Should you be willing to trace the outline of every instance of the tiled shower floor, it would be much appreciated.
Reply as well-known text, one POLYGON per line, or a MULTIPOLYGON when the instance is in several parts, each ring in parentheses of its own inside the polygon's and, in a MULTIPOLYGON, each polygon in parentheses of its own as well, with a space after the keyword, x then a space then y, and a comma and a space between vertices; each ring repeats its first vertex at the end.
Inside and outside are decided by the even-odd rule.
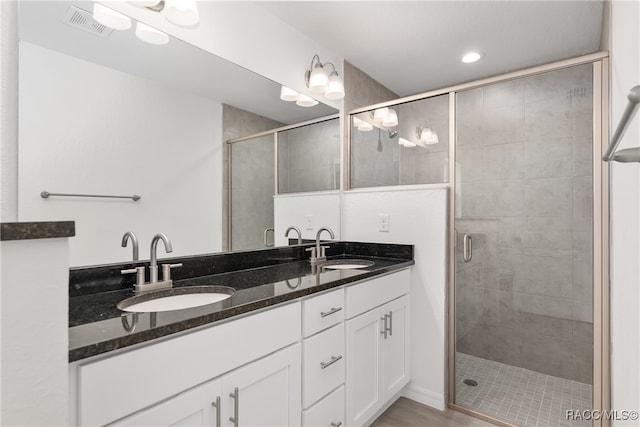
POLYGON ((552 427, 561 426, 574 427, 591 426, 591 421, 582 421, 566 420, 566 410, 580 410, 591 409, 592 389, 591 385, 551 376, 533 371, 479 358, 462 353, 456 353, 456 403, 463 406, 522 427, 552 427), (463 383, 463 379, 472 379, 478 382, 478 386, 469 386, 463 383))

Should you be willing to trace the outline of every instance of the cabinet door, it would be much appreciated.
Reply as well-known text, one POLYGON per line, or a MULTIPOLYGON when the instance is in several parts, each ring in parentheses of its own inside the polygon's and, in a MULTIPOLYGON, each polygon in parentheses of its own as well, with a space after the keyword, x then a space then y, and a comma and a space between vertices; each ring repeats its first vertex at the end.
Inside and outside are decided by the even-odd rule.
POLYGON ((381 337, 383 352, 382 377, 383 401, 385 402, 402 389, 410 380, 409 331, 409 297, 405 296, 386 304, 382 307, 383 315, 387 315, 388 335, 381 337))
POLYGON ((380 345, 381 329, 380 317, 381 313, 380 309, 375 309, 352 319, 346 323, 347 359, 347 425, 352 426, 362 425, 373 416, 380 407, 382 400, 380 382, 381 349, 380 345))
POLYGON ((217 426, 218 410, 215 405, 222 392, 222 380, 213 380, 200 386, 180 394, 164 402, 142 411, 113 424, 117 426, 184 426, 192 427, 217 426))
POLYGON ((223 426, 260 427, 275 426, 280 427, 301 425, 301 356, 300 343, 251 363, 228 374, 223 377, 223 415, 223 426), (231 418, 236 420, 235 425, 231 418))

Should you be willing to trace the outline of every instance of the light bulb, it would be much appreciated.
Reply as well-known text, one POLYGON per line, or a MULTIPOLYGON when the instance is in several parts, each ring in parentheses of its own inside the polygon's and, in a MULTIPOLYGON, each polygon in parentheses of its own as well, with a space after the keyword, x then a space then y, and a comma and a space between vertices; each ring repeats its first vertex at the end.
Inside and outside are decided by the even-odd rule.
POLYGON ((342 80, 339 76, 336 71, 333 71, 329 77, 328 82, 327 89, 325 93, 325 96, 327 99, 334 100, 342 99, 345 95, 344 84, 342 80))
POLYGON ((312 107, 318 104, 318 101, 308 96, 303 94, 299 94, 296 103, 298 106, 305 107, 312 107))
POLYGON ((298 99, 299 93, 296 91, 285 86, 281 87, 280 95, 280 99, 286 101, 297 101, 298 99))
POLYGON ((180 26, 189 27, 196 25, 199 21, 199 15, 197 5, 194 0, 165 0, 164 14, 166 19, 172 23, 180 26))
POLYGON ((135 33, 138 38, 150 44, 161 45, 169 43, 169 36, 165 33, 143 23, 139 22, 136 25, 135 33))
POLYGON ((96 21, 105 26, 113 29, 120 30, 125 30, 131 28, 131 19, 127 16, 120 13, 95 2, 93 8, 93 16, 96 21))
POLYGON ((392 109, 388 109, 388 113, 385 119, 383 120, 382 125, 386 127, 393 127, 398 125, 398 119, 396 111, 392 109))
POLYGON ((324 93, 327 89, 329 78, 328 74, 320 63, 317 63, 314 67, 310 74, 308 86, 311 92, 316 93, 324 93))

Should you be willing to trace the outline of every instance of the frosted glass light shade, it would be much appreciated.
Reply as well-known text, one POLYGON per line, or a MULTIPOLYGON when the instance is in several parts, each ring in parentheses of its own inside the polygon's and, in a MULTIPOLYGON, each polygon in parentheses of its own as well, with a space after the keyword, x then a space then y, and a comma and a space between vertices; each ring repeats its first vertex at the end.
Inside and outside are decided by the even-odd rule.
POLYGON ((93 8, 93 16, 95 20, 101 24, 113 29, 120 30, 125 30, 131 28, 131 20, 129 17, 122 14, 109 8, 97 3, 94 3, 93 8))
POLYGON ((303 107, 312 107, 318 104, 318 101, 308 96, 303 94, 299 94, 297 99, 296 102, 297 105, 303 107))
POLYGON ((386 127, 393 127, 398 125, 398 119, 396 111, 392 109, 388 109, 388 113, 386 118, 383 120, 382 125, 386 127))
POLYGON ((317 64, 313 69, 310 74, 309 81, 309 88, 312 92, 317 93, 324 93, 327 89, 329 78, 328 74, 320 64, 317 64))
POLYGON ((193 0, 165 0, 164 14, 167 20, 176 25, 188 27, 196 25, 199 21, 199 14, 196 2, 193 0))
POLYGON ((342 80, 337 73, 338 72, 333 71, 329 77, 328 82, 327 89, 325 93, 325 96, 327 99, 334 100, 342 99, 345 95, 344 84, 342 80))
POLYGON ((286 101, 297 101, 298 99, 299 93, 296 91, 285 86, 281 87, 280 95, 280 99, 286 101))
POLYGON ((135 33, 138 38, 150 44, 161 45, 169 43, 169 36, 165 33, 143 23, 137 21, 135 33))
POLYGON ((439 139, 436 133, 434 132, 429 128, 426 128, 421 131, 420 140, 422 142, 428 145, 436 144, 439 143, 439 139))
POLYGON ((379 108, 375 110, 374 111, 374 117, 373 117, 376 122, 382 123, 387 117, 389 113, 389 108, 385 107, 381 108, 379 108))

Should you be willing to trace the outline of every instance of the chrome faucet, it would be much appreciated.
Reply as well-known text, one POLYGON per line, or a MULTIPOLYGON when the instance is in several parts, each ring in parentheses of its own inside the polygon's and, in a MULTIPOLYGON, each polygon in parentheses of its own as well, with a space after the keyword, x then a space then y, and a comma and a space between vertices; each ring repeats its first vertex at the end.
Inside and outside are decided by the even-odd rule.
POLYGON ((123 235, 121 245, 122 247, 126 247, 127 245, 128 240, 130 239, 132 243, 133 255, 133 261, 138 261, 139 259, 139 250, 138 241, 136 236, 134 232, 128 231, 123 235))
POLYGON ((150 283, 154 283, 158 281, 157 253, 157 246, 159 241, 162 240, 164 244, 166 253, 172 253, 172 246, 170 241, 164 233, 158 233, 152 238, 150 252, 150 283))
POLYGON ((325 250, 329 246, 320 246, 320 236, 323 231, 327 231, 330 235, 331 239, 335 239, 335 235, 331 229, 327 227, 323 227, 318 230, 316 237, 316 243, 315 247, 309 248, 305 250, 312 252, 311 253, 310 261, 312 265, 317 264, 326 260, 325 250))
POLYGON ((300 229, 294 226, 290 226, 286 231, 284 237, 287 238, 288 238, 289 232, 293 230, 297 233, 297 235, 298 245, 302 244, 302 237, 300 229))

